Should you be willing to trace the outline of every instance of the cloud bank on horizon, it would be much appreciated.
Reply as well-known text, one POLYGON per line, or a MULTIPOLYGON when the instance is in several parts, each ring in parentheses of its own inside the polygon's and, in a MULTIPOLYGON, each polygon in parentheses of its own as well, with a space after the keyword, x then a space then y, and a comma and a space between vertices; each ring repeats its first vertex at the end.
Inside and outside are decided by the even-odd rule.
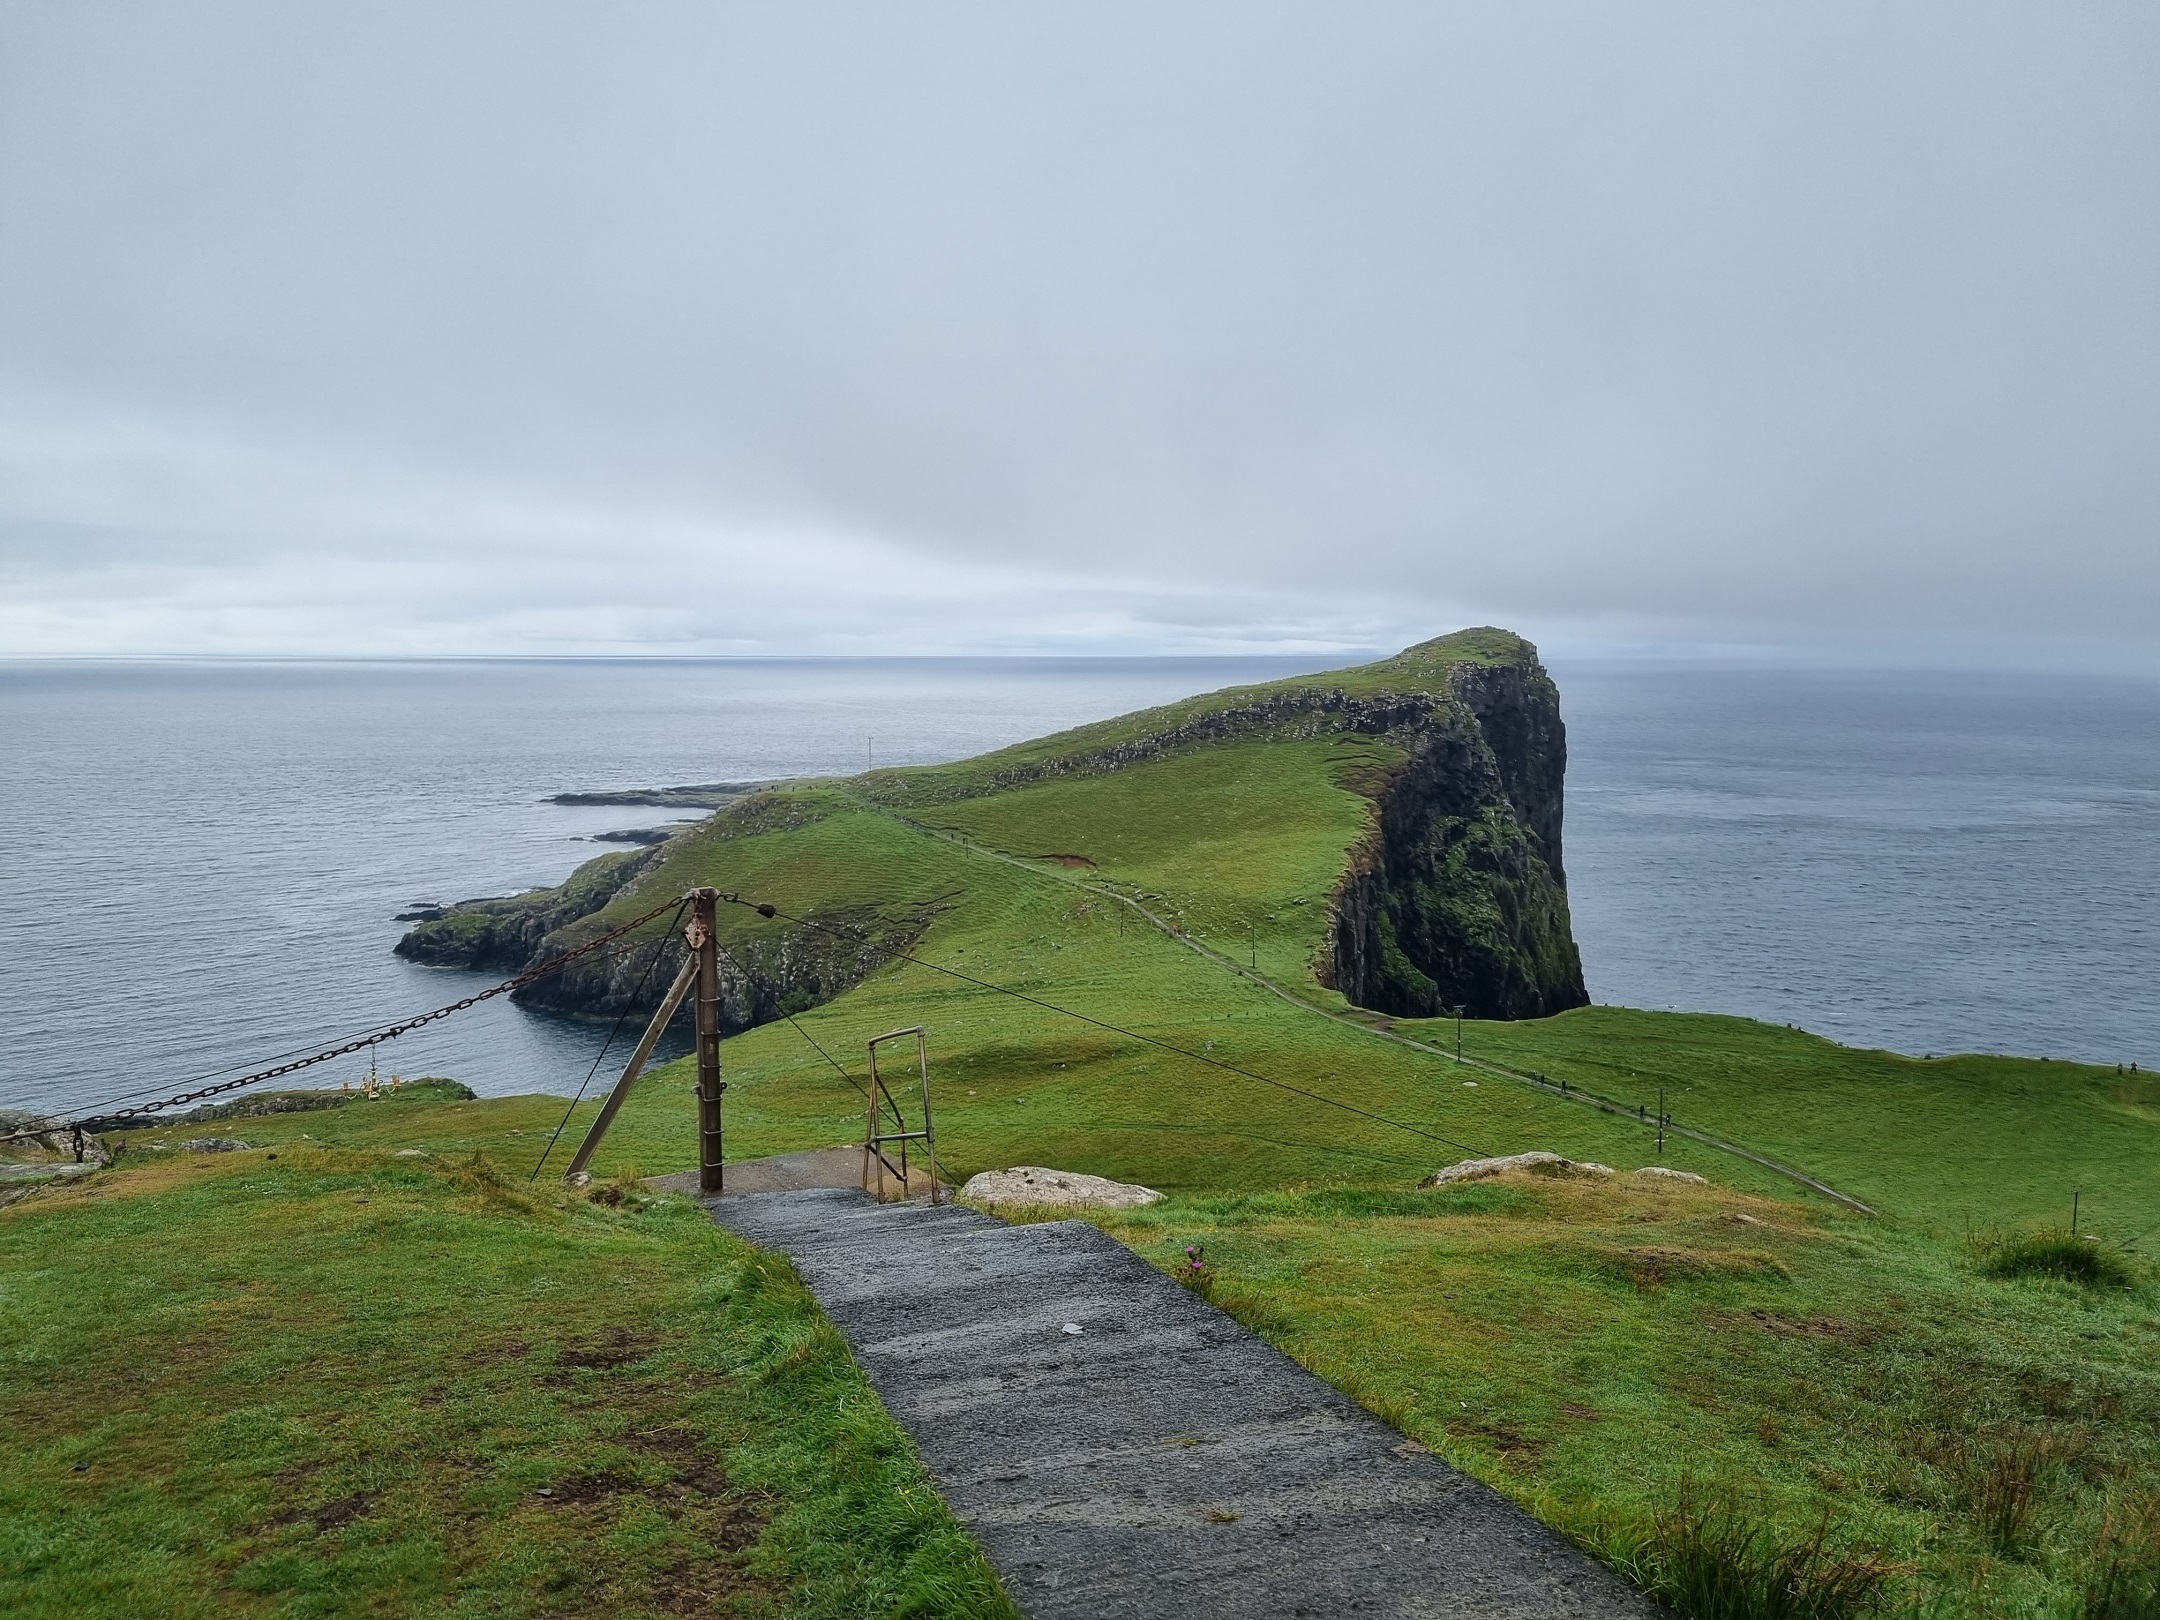
POLYGON ((1395 646, 1464 622, 1504 622, 1560 647, 1848 649, 1853 655, 2160 663, 2160 10, 2132 3, 1516 4, 693 4, 22 5, 0 20, 0 653, 1306 651, 1395 646))

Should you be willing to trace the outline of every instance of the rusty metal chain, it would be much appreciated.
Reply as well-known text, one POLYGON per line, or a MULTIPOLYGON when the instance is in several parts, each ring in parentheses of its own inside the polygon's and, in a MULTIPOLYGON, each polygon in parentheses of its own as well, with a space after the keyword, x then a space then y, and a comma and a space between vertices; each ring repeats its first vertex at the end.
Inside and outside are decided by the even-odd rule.
POLYGON ((675 898, 587 942, 474 995, 402 1021, 347 1043, 266 1069, 153 1102, 138 1104, 108 1113, 20 1132, 0 1140, 11 1140, 56 1131, 117 1129, 128 1120, 280 1077, 375 1046, 493 998, 517 990, 614 941, 681 903, 675 898))

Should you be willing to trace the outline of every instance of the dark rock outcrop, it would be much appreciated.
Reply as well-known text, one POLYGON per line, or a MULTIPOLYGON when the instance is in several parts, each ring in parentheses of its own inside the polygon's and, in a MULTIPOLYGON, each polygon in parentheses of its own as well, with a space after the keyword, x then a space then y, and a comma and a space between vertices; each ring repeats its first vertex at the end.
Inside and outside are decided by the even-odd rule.
POLYGON ((629 844, 648 847, 661 844, 694 823, 688 821, 653 827, 618 829, 589 835, 588 842, 629 844))
POLYGON ((535 959, 540 943, 551 933, 600 909, 650 865, 657 854, 656 849, 605 853, 579 866, 563 884, 518 895, 462 901, 407 931, 394 948, 396 955, 422 964, 511 973, 535 959))
POLYGON ((1539 1017, 1588 1003, 1572 931, 1561 846, 1565 737, 1554 685, 1525 642, 1521 661, 1457 666, 1449 701, 1417 726, 1391 728, 1389 737, 1408 752, 1376 793, 1373 825, 1334 896, 1331 958, 1323 975, 1356 1004, 1400 1016, 1437 1016, 1462 1007, 1470 1017, 1509 1019, 1539 1017))
MULTIPOLYGON (((822 927, 724 940, 719 964, 721 1033, 729 1035, 814 1007, 854 986, 918 937, 926 921, 900 922, 866 909, 810 913, 811 920, 822 927)), ((686 947, 679 934, 663 933, 658 923, 618 948, 599 951, 512 994, 518 1003, 594 1018, 646 1014, 657 1004, 685 958, 686 947)), ((535 955, 542 957, 572 948, 592 931, 574 925, 546 938, 535 955)), ((677 1021, 687 1027, 692 1014, 687 998, 677 1021)))
POLYGON ((722 783, 683 785, 654 789, 567 792, 554 795, 546 802, 572 806, 652 806, 670 808, 720 808, 755 791, 764 784, 753 782, 722 783))
MULTIPOLYGON (((581 865, 563 885, 513 896, 464 901, 410 930, 395 947, 397 955, 425 964, 511 974, 577 947, 606 926, 595 915, 665 856, 663 845, 637 851, 605 854, 581 865)), ((833 908, 808 913, 818 927, 722 940, 720 1009, 723 1033, 732 1034, 810 1008, 849 989, 920 936, 928 915, 896 917, 867 908, 833 908)), ((684 961, 686 946, 663 918, 512 993, 518 1004, 597 1019, 650 1013, 684 961)), ((709 830, 716 842, 804 824, 820 813, 779 796, 762 795, 731 807, 709 830)), ((693 1014, 686 1000, 676 1022, 687 1028, 693 1014)))

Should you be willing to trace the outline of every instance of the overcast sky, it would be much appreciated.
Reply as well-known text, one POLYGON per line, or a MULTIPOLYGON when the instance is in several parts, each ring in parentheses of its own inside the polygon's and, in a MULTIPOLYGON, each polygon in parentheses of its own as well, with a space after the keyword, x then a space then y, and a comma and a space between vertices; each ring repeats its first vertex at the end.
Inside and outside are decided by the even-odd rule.
POLYGON ((1509 623, 1558 650, 1767 648, 1840 656, 2160 664, 2160 9, 2147 0, 1385 4, 860 4, 129 4, 0 0, 0 652, 716 652, 1325 650, 1393 646, 1466 622, 1509 623))

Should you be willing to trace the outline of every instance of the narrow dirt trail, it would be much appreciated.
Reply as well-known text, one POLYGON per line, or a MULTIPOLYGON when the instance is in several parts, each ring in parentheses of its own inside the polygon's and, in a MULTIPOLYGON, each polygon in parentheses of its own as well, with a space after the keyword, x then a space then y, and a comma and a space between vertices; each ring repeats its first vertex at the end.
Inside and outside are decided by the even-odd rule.
POLYGON ((754 1243, 789 1255, 1024 1614, 1032 1620, 1266 1620, 1282 1616, 1485 1617, 1489 1620, 1650 1620, 1666 1612, 1495 1491, 1452 1468, 1084 1221, 1011 1226, 963 1208, 877 1203, 850 1188, 748 1194, 706 1201, 715 1221, 754 1243))

